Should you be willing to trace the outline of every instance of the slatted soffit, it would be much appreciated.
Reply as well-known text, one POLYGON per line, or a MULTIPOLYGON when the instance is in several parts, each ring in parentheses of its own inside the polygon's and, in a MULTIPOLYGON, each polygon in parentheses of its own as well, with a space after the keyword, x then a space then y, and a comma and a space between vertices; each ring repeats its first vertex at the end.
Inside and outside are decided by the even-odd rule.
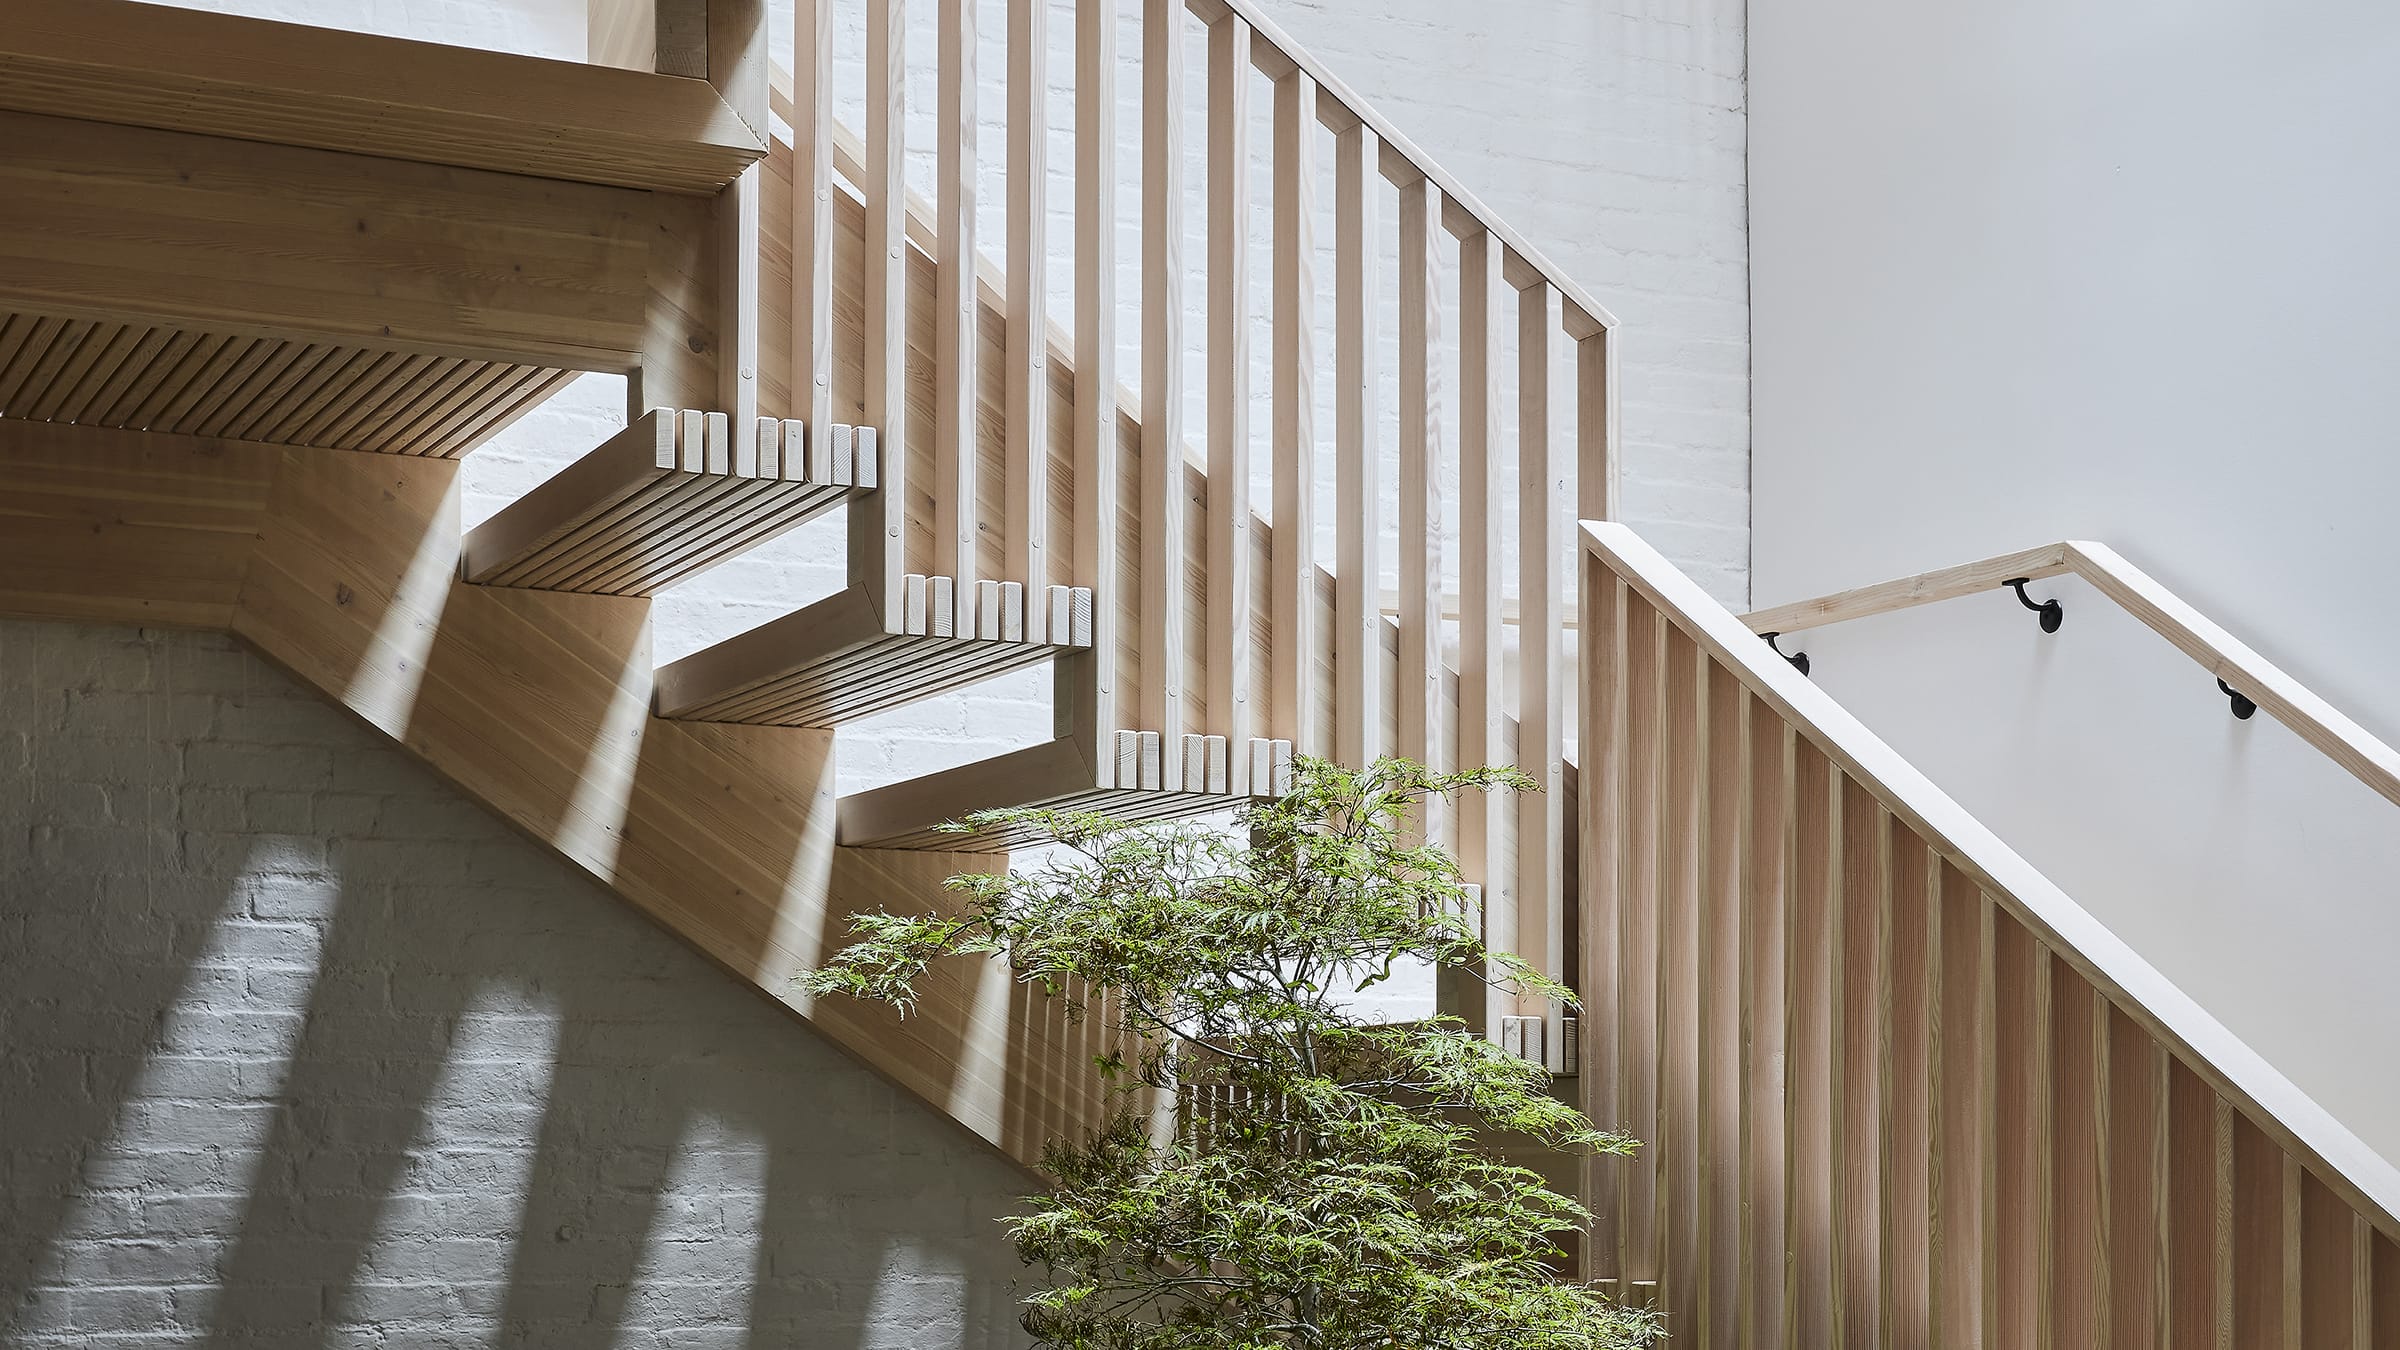
POLYGON ((575 376, 574 372, 508 363, 408 354, 357 347, 12 313, 0 321, 0 416, 118 429, 199 435, 272 443, 455 458, 485 441, 537 406, 575 376))

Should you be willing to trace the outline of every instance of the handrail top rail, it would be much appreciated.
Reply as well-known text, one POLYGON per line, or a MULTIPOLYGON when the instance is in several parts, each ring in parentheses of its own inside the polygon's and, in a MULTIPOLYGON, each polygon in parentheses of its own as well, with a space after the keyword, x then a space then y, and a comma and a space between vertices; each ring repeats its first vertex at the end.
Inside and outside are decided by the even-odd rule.
POLYGON ((2075 575, 2279 721, 2385 799, 2400 806, 2400 750, 2394 749, 2104 544, 2070 540, 1752 612, 1741 620, 1755 633, 1797 631, 1943 601, 1996 588, 2010 580, 2075 575))
POLYGON ((1628 583, 1899 819, 2077 968, 2126 1013, 2174 1048, 2185 1063, 2224 1096, 2246 1105, 2257 1124, 2284 1146, 2313 1161, 2322 1179, 2389 1236, 2400 1241, 2400 1169, 2380 1155, 1971 815, 1822 689, 1758 642, 1749 628, 1623 524, 1582 521, 1583 550, 1628 583))
MULTIPOLYGON (((1386 180, 1402 186, 1421 178, 1438 190, 1444 202, 1443 225, 1456 237, 1481 229, 1503 244, 1509 281, 1521 290, 1543 281, 1561 294, 1563 326, 1579 342, 1617 327, 1616 317, 1434 160, 1259 10, 1256 0, 1183 0, 1188 11, 1209 25, 1231 13, 1252 29, 1252 65, 1273 80, 1297 71, 1316 85, 1318 123, 1337 131, 1359 124, 1375 135, 1385 153, 1378 156, 1378 170, 1386 180)), ((769 62, 773 109, 790 123, 792 76, 782 61, 769 62)), ((836 157, 845 158, 840 132, 848 131, 836 122, 836 157)), ((854 150, 841 167, 848 172, 856 163, 854 150)))

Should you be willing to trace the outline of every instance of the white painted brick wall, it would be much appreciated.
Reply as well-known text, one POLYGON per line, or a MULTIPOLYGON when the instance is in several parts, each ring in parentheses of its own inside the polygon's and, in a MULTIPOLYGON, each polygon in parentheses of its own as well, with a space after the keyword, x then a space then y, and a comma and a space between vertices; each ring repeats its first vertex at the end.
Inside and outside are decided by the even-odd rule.
POLYGON ((0 1345, 815 1346, 908 1350, 1015 1345, 1011 1259, 996 1225, 1028 1180, 948 1122, 885 1084, 416 766, 382 740, 221 636, 0 622, 0 1124, 0 1345))

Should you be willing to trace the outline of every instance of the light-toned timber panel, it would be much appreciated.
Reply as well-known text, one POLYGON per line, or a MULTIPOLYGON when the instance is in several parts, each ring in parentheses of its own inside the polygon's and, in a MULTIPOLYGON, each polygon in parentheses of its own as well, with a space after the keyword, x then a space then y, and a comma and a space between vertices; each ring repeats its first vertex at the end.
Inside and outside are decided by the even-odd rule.
POLYGON ((643 715, 651 695, 648 600, 476 587, 454 576, 460 537, 454 463, 0 421, 0 575, 69 577, 73 588, 0 591, 0 612, 15 617, 224 625, 311 686, 386 732, 451 781, 889 1077, 1030 1167, 1044 1138, 1095 1121, 1105 1105, 1089 1058, 1101 1048, 1036 993, 984 991, 985 970, 944 970, 923 1009, 906 1021, 845 999, 806 1005, 791 996, 790 978, 841 943, 846 913, 941 903, 940 877, 991 863, 987 856, 836 848, 829 732, 663 722, 643 715))
POLYGON ((28 314, 0 315, 0 416, 95 426, 455 459, 486 441, 555 393, 574 373, 541 367, 394 352, 337 343, 292 341, 28 314))
POLYGON ((705 81, 121 0, 11 0, 0 34, 0 108, 633 188, 713 194, 764 152, 763 140, 705 81))
POLYGON ((1582 536, 1586 725, 1607 747, 1586 778, 1584 986, 1607 1038, 1584 1077, 1587 1106, 1652 1141, 1639 1163, 1596 1162, 1586 1176, 1592 1200, 1606 1209, 1594 1274, 1658 1282, 1676 1334, 1702 1347, 1758 1344, 2375 1345, 2368 1332, 2400 1323, 2400 1290, 2367 1277, 2400 1253, 2400 1173, 2352 1136, 1622 526, 1586 523, 1582 536), (1738 1074, 1715 1085, 1712 1056, 1738 1054, 1738 1074))
POLYGON ((0 117, 0 307, 34 313, 125 320, 218 333, 321 340, 428 354, 582 369, 623 370, 642 349, 645 269, 658 203, 684 200, 628 190, 16 113, 0 117))
POLYGON ((2400 754, 2107 546, 2093 541, 2067 541, 1759 611, 1742 617, 1754 633, 1794 631, 1956 598, 1996 588, 2011 578, 2036 579, 2067 574, 2078 576, 2215 676, 2257 704, 2388 801, 2400 806, 2400 754))
POLYGON ((812 438, 800 423, 763 418, 737 430, 726 414, 655 409, 473 530, 465 539, 465 575, 475 583, 600 594, 648 595, 773 539, 875 484, 875 437, 847 426, 829 426, 812 438))
POLYGON ((0 422, 6 446, 4 487, 0 487, 0 610, 15 617, 221 628, 230 626, 281 448, 208 438, 134 434, 54 424, 0 422))

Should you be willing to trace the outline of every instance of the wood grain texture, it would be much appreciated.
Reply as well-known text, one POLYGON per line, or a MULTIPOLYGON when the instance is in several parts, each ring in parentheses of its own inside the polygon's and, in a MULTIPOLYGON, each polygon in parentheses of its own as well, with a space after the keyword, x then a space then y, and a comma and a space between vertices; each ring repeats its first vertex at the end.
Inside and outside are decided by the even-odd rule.
POLYGON ((1079 6, 1075 32, 1075 312, 1072 345, 1072 468, 1071 577, 1094 593, 1093 646, 1088 655, 1059 663, 1053 694, 1057 735, 1074 739, 1098 786, 1115 786, 1114 735, 1119 728, 1121 573, 1118 565, 1123 504, 1117 361, 1116 221, 1118 196, 1115 157, 1117 16, 1112 6, 1079 6))
MULTIPOLYGON (((1460 592, 1455 720, 1458 764, 1468 767, 1502 763, 1504 713, 1502 476, 1506 444, 1499 362, 1504 324, 1500 245, 1490 234, 1478 232, 1460 242, 1460 415, 1459 486, 1460 592)), ((1457 845, 1464 874, 1496 899, 1506 855, 1507 803, 1494 794, 1461 803, 1457 845)), ((1587 861, 1584 875, 1591 878, 1607 861, 1587 861)), ((1613 772, 1599 781, 1614 785, 1613 772)))
MULTIPOLYGON (((950 578, 912 578, 923 587, 904 607, 899 627, 875 613, 866 593, 853 587, 661 667, 657 678, 659 715, 675 719, 828 728, 1050 658, 1061 648, 1089 645, 1088 634, 1053 634, 1053 642, 1028 641, 1020 631, 1009 636, 959 633, 942 620, 941 592, 955 593, 950 578)), ((999 606, 986 604, 985 613, 997 615, 999 606)))
POLYGON ((573 372, 505 363, 418 355, 331 342, 283 340, 153 326, 16 313, 0 315, 0 416, 92 426, 454 459, 481 444, 539 405, 574 377, 573 372))
MULTIPOLYGON (((1517 952, 1556 978, 1561 972, 1566 907, 1561 867, 1566 840, 1562 809, 1565 660, 1561 638, 1564 594, 1564 462, 1552 450, 1551 354, 1557 322, 1557 295, 1544 283, 1518 293, 1518 603, 1520 607, 1516 765, 1538 788, 1516 796, 1516 902, 1520 911, 1517 952)), ((1557 1019, 1557 1008, 1527 1006, 1525 1013, 1557 1019)))
POLYGON ((648 600, 477 587, 459 580, 456 465, 441 461, 0 422, 0 561, 35 540, 80 591, 0 592, 0 613, 89 621, 182 622, 229 629, 300 679, 394 739, 446 778, 911 1092, 1030 1167, 1044 1138, 1095 1120, 1104 1103, 1089 1058, 1102 1048, 1046 1010, 1038 996, 984 997, 968 972, 943 972, 924 1011, 907 1022, 844 999, 808 1005, 791 994, 790 979, 840 943, 846 913, 941 901, 940 877, 989 864, 988 856, 836 848, 829 732, 668 722, 643 715, 651 700, 648 600), (167 580, 206 568, 207 587, 177 598, 167 580), (187 536, 212 536, 195 553, 187 536))
POLYGON ((123 0, 13 0, 0 39, 0 108, 327 150, 641 189, 712 195, 764 154, 763 119, 753 125, 705 81, 123 0))
MULTIPOLYGON (((1048 170, 1048 0, 1010 0, 1008 11, 1006 194, 1008 289, 1005 370, 1003 505, 1003 575, 1037 588, 1052 581, 1049 542, 1051 433, 1049 428, 1050 394, 1047 360, 1049 344, 1046 225, 1048 170)), ((1041 638, 1045 616, 1038 606, 1028 617, 1034 639, 1041 638)))
POLYGON ((281 452, 277 447, 209 438, 122 432, 35 422, 0 421, 0 609, 13 617, 223 629, 231 623, 281 452))
POLYGON ((1304 74, 1292 73, 1276 82, 1273 114, 1273 312, 1271 321, 1272 509, 1275 544, 1271 551, 1270 724, 1275 734, 1309 755, 1323 756, 1331 747, 1318 720, 1314 654, 1322 624, 1315 585, 1315 374, 1315 202, 1318 129, 1314 119, 1315 86, 1304 74))
POLYGON ((938 41, 937 190, 938 237, 935 320, 933 521, 935 545, 931 570, 956 579, 959 631, 974 630, 975 583, 980 576, 981 480, 977 427, 978 318, 976 211, 979 184, 977 138, 976 7, 972 0, 936 0, 938 41))
POLYGON ((1379 384, 1376 335, 1380 204, 1376 136, 1362 125, 1338 133, 1335 175, 1335 236, 1334 369, 1336 543, 1334 627, 1334 753, 1339 762, 1362 766, 1381 752, 1380 595, 1383 548, 1381 473, 1377 404, 1379 384))
POLYGON ((1182 249, 1184 198, 1182 108, 1185 80, 1180 0, 1145 0, 1142 63, 1142 153, 1141 446, 1138 525, 1140 594, 1138 726, 1161 735, 1162 773, 1168 782, 1181 782, 1181 745, 1187 714, 1188 587, 1184 584, 1185 532, 1183 376, 1185 315, 1182 249))
MULTIPOLYGON (((1395 686, 1397 754, 1436 768, 1444 767, 1441 595, 1443 568, 1443 501, 1454 478, 1443 472, 1438 378, 1433 355, 1439 344, 1439 201, 1430 183, 1421 181, 1399 189, 1398 503, 1399 657, 1395 686)), ((1428 803, 1428 819, 1419 823, 1427 838, 1444 839, 1438 803, 1428 803)))
POLYGON ((668 198, 621 189, 20 113, 0 113, 0 142, 12 147, 0 164, 0 308, 244 336, 327 342, 428 355, 574 369, 622 370, 639 354, 653 229, 668 198))
POLYGON ((1679 1331, 1700 1345, 2279 1346, 2369 1344, 2389 1317, 2376 1261, 2393 1237, 2400 1176, 1984 830, 1622 526, 1587 523, 1581 531, 1588 661, 1582 724, 1609 742, 1594 765, 1581 856, 1618 858, 1613 882, 1588 893, 1583 948, 1613 947, 1616 1074, 1586 1097, 1652 1144, 1645 1159, 1590 1168, 1586 1193, 1613 1198, 1599 1272, 1656 1286, 1679 1331), (1735 1144, 1722 1143, 1709 1052, 1728 997, 1744 1027, 1745 1120, 1735 1144), (1737 1195, 1717 1192, 1723 1153, 1739 1154, 1737 1195), (1718 744, 1720 728, 1746 724, 1747 750, 1718 744), (1736 1265, 1742 1288, 1720 1292, 1716 1274, 1736 1265), (1739 925, 1719 919, 1720 902, 1743 908, 1739 925), (1719 902, 1722 877, 1744 880, 1719 902))
POLYGON ((909 246, 907 238, 905 0, 869 0, 866 73, 871 171, 865 154, 851 173, 863 189, 860 237, 861 418, 877 429, 890 452, 883 467, 885 490, 871 505, 848 514, 850 582, 864 589, 878 615, 897 615, 906 571, 911 431, 908 394, 909 246))
POLYGON ((988 853, 1048 842, 1040 827, 1023 824, 988 824, 965 830, 943 828, 978 810, 1030 807, 1055 811, 1100 813, 1124 821, 1162 821, 1226 811, 1248 799, 1223 787, 1195 790, 1158 787, 1155 769, 1113 775, 1127 786, 1110 787, 1097 782, 1078 745, 1062 738, 937 774, 843 797, 840 803, 841 839, 845 844, 888 849, 935 849, 988 853), (1148 777, 1150 787, 1132 786, 1148 777))
MULTIPOLYGON (((1250 319, 1251 31, 1244 20, 1228 14, 1209 26, 1207 83, 1207 455, 1205 631, 1202 652, 1209 731, 1232 745, 1247 745, 1255 723, 1251 686, 1254 623, 1251 565, 1250 319)), ((1234 756, 1230 768, 1235 792, 1248 789, 1247 755, 1234 756)))

